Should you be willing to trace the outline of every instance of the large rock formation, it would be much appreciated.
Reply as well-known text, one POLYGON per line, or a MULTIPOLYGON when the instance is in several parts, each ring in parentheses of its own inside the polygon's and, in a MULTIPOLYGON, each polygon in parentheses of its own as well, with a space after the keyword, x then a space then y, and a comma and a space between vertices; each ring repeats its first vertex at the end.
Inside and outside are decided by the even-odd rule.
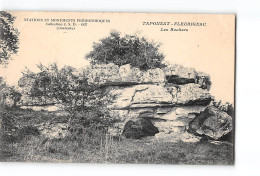
MULTIPOLYGON (((209 76, 194 69, 185 67, 178 65, 174 65, 161 69, 151 69, 146 71, 142 71, 137 68, 132 68, 129 64, 121 66, 111 64, 103 65, 91 65, 80 70, 75 74, 80 74, 84 73, 88 78, 88 82, 97 85, 97 89, 103 89, 108 97, 114 97, 112 101, 107 106, 111 117, 120 121, 108 131, 114 135, 124 135, 130 138, 139 138, 147 136, 155 135, 154 139, 159 140, 194 142, 199 141, 202 137, 207 136, 212 139, 219 139, 229 133, 232 128, 232 119, 222 111, 212 108, 207 108, 212 98, 209 92, 210 84, 210 80, 209 76), (224 122, 218 124, 219 120, 224 122)), ((20 87, 24 87, 29 88, 28 84, 32 84, 34 80, 20 80, 20 87)), ((23 97, 24 102, 35 103, 34 100, 25 101, 23 97)), ((45 100, 49 103, 57 103, 54 101, 45 100)), ((26 92, 29 90, 23 90, 26 92)))
POLYGON ((138 69, 129 67, 131 65, 126 65, 119 67, 117 76, 115 75, 116 79, 108 77, 98 84, 105 85, 109 96, 115 97, 112 103, 107 106, 109 107, 111 116, 119 120, 120 122, 116 124, 113 130, 109 130, 113 133, 123 134, 127 137, 136 138, 152 135, 149 133, 145 133, 141 130, 135 124, 142 119, 149 120, 160 132, 155 134, 155 139, 162 140, 176 141, 181 140, 185 142, 195 142, 200 140, 201 136, 196 136, 187 132, 190 123, 196 115, 204 111, 211 101, 211 96, 205 86, 202 87, 203 82, 194 69, 184 67, 176 65, 168 68, 160 69, 154 69, 142 72, 138 69), (135 125, 137 129, 130 127, 135 125), (135 134, 140 132, 140 135, 135 134))
POLYGON ((210 106, 207 108, 193 119, 189 124, 189 127, 188 132, 193 134, 197 136, 202 136, 207 138, 210 139, 218 140, 219 139, 224 138, 224 136, 232 132, 232 117, 225 112, 224 112, 213 106, 210 106))

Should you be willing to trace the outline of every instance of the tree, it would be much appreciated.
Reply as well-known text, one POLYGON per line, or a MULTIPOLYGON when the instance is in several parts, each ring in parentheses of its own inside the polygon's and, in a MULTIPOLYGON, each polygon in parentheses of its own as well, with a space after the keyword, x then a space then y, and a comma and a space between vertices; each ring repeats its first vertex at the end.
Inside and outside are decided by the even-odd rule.
POLYGON ((7 86, 5 81, 2 76, 1 78, 0 76, 0 106, 4 104, 4 99, 5 99, 4 95, 4 91, 7 86))
POLYGON ((18 91, 16 87, 12 86, 8 86, 5 81, 1 76, 0 79, 0 106, 3 106, 1 107, 0 108, 4 108, 2 107, 5 106, 16 107, 17 103, 18 102, 20 101, 22 94, 18 91))
POLYGON ((40 104, 47 104, 50 102, 58 102, 64 104, 68 103, 73 104, 73 102, 70 98, 71 95, 76 88, 77 77, 73 74, 74 68, 67 66, 62 67, 64 68, 59 69, 56 63, 54 63, 48 66, 45 66, 41 64, 37 65, 39 72, 35 73, 28 69, 23 73, 23 77, 19 81, 19 86, 24 89, 28 96, 34 99, 37 99, 40 104), (48 103, 45 101, 49 100, 48 103))
POLYGON ((106 102, 110 101, 108 97, 104 98, 105 92, 106 90, 101 88, 98 83, 90 83, 88 80, 88 71, 79 72, 75 68, 68 66, 64 66, 63 68, 59 69, 56 63, 46 66, 38 64, 39 72, 35 73, 27 69, 27 71, 23 73, 23 77, 19 81, 19 86, 24 89, 30 91, 25 91, 29 97, 33 98, 38 100, 39 104, 49 104, 45 101, 56 103, 64 105, 65 109, 73 114, 73 113, 78 111, 85 110, 100 111, 106 102), (23 83, 31 82, 29 85, 23 83), (28 81, 27 77, 28 78, 34 81, 28 81))
POLYGON ((140 37, 136 35, 126 35, 123 37, 121 37, 119 32, 111 32, 109 36, 102 39, 98 43, 93 42, 93 50, 85 56, 86 59, 90 59, 92 64, 104 64, 113 63, 120 66, 125 64, 129 64, 134 67, 136 67, 142 70, 146 70, 156 68, 161 68, 166 66, 162 63, 164 59, 164 55, 158 51, 161 45, 160 43, 150 42, 144 37, 140 37))
POLYGON ((9 87, 9 85, 4 92, 5 96, 4 94, 5 99, 8 99, 12 101, 11 105, 12 107, 16 107, 17 106, 17 102, 19 102, 21 98, 22 94, 13 86, 9 87))
POLYGON ((18 51, 19 46, 18 48, 19 41, 18 37, 19 33, 18 30, 13 27, 13 25, 15 18, 9 13, 4 11, 0 11, 0 65, 4 65, 7 64, 12 54, 16 54, 18 51))

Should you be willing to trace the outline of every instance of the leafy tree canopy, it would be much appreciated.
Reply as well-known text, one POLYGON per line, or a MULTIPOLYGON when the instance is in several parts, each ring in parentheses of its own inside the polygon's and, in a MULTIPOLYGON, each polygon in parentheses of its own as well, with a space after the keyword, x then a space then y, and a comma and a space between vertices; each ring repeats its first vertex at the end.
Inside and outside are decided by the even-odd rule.
POLYGON ((102 39, 98 42, 94 42, 93 46, 93 50, 86 55, 85 58, 90 60, 92 64, 104 64, 113 63, 120 66, 122 65, 129 64, 133 67, 140 68, 142 70, 146 70, 156 68, 161 68, 166 66, 162 62, 164 59, 164 55, 158 51, 161 45, 160 43, 150 42, 144 37, 140 37, 136 35, 126 35, 123 37, 121 37, 119 32, 112 31, 109 36, 102 39))
POLYGON ((19 41, 18 37, 19 33, 13 26, 13 23, 15 19, 10 13, 4 11, 0 11, 0 65, 4 65, 7 64, 12 54, 16 54, 18 51, 18 47, 19 41))
POLYGON ((0 77, 0 109, 4 107, 3 106, 7 105, 7 103, 12 106, 15 107, 18 101, 20 101, 22 95, 17 89, 15 86, 8 86, 3 78, 4 77, 0 77), (6 102, 7 98, 8 99, 12 101, 11 105, 10 102, 6 102))

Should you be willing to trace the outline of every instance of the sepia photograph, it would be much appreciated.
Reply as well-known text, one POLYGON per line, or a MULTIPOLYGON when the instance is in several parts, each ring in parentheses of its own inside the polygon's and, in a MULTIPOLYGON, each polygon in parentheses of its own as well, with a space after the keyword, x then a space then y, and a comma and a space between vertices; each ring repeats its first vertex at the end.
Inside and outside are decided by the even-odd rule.
POLYGON ((235 149, 235 42, 236 18, 234 14, 185 14, 163 13, 120 13, 17 11, 0 11, 0 162, 72 163, 154 164, 191 165, 233 165, 235 149))

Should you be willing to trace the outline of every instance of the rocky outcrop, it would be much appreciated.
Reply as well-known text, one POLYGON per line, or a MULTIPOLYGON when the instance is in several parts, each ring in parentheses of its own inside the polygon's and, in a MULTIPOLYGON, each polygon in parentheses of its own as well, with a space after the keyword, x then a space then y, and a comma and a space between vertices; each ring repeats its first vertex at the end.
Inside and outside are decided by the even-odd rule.
MULTIPOLYGON (((129 63, 120 67, 111 63, 107 64, 91 65, 81 69, 74 71, 74 74, 79 76, 84 74, 88 79, 88 83, 98 85, 96 86, 102 88, 106 87, 111 90, 111 94, 116 94, 122 97, 118 101, 124 99, 123 102, 129 102, 129 98, 133 97, 136 93, 140 98, 140 94, 146 94, 146 97, 150 96, 150 100, 147 101, 147 104, 158 102, 160 104, 164 104, 164 98, 166 103, 173 104, 185 103, 189 100, 181 100, 185 97, 193 102, 193 101, 209 99, 208 91, 203 91, 200 84, 197 84, 198 74, 195 69, 185 67, 178 65, 171 65, 162 69, 156 68, 145 71, 141 71, 140 69, 131 67, 129 63), (157 96, 158 92, 162 95, 157 96), (187 94, 191 94, 188 97, 187 94), (125 95, 129 93, 129 95, 125 95)), ((24 76, 19 80, 18 84, 20 88, 19 90, 22 94, 20 105, 45 105, 58 104, 57 100, 46 97, 35 97, 30 96, 35 82, 34 77, 35 73, 31 73, 24 76)), ((146 100, 141 100, 142 102, 146 100)))
POLYGON ((111 116, 116 118, 120 121, 111 130, 112 135, 121 135, 124 129, 126 123, 130 121, 135 121, 136 119, 140 119, 144 118, 150 120, 154 126, 158 129, 159 133, 155 135, 155 140, 164 141, 171 141, 169 142, 176 141, 174 142, 181 141, 198 142, 201 138, 200 136, 196 136, 192 134, 187 133, 187 129, 189 128, 189 124, 197 114, 204 111, 207 106, 197 105, 189 106, 165 107, 151 107, 135 108, 120 110, 110 110, 111 116))
MULTIPOLYGON (((110 114, 113 117, 119 120, 119 121, 111 131, 115 134, 123 134, 127 137, 136 138, 150 136, 140 131, 141 127, 135 124, 140 123, 139 120, 144 123, 148 120, 158 129, 158 133, 155 134, 151 133, 156 140, 171 141, 196 142, 200 141, 202 137, 192 133, 188 133, 189 125, 196 116, 205 110, 211 101, 211 96, 209 93, 204 77, 210 78, 202 73, 197 73, 195 69, 182 67, 183 66, 176 65, 162 69, 149 70, 146 72, 142 72, 138 69, 132 68, 128 65, 119 67, 120 78, 122 82, 129 83, 122 86, 122 84, 111 84, 107 88, 108 95, 114 96, 115 98, 112 103, 109 104, 110 114), (130 135, 126 134, 126 130, 130 135), (131 128, 132 125, 136 128, 131 128)), ((150 129, 154 129, 151 125, 150 129)))
POLYGON ((158 68, 145 71, 141 71, 140 69, 131 67, 129 63, 120 67, 111 63, 109 64, 91 65, 87 67, 82 69, 81 72, 85 72, 90 80, 87 80, 91 83, 95 83, 95 84, 111 86, 112 85, 133 85, 143 83, 141 84, 150 83, 161 83, 165 82, 165 75, 164 71, 158 68))
MULTIPOLYGON (((132 67, 128 64, 119 67, 113 64, 104 64, 102 65, 91 65, 75 72, 75 76, 84 74, 88 79, 88 83, 96 85, 97 91, 104 90, 106 95, 105 99, 111 99, 107 97, 113 97, 111 102, 106 105, 109 110, 110 116, 118 121, 109 131, 112 134, 119 135, 123 135, 129 138, 139 138, 147 136, 154 136, 153 138, 157 140, 162 140, 192 142, 198 142, 202 137, 207 136, 212 139, 218 139, 228 134, 230 130, 225 131, 223 126, 217 125, 216 120, 218 116, 223 117, 229 125, 230 119, 224 115, 221 111, 207 109, 212 98, 209 92, 210 84, 210 77, 206 74, 199 72, 192 68, 189 68, 178 65, 171 65, 161 69, 158 68, 145 71, 132 67), (206 113, 210 114, 214 113, 216 115, 205 115, 206 113)), ((33 82, 30 77, 27 81, 22 78, 19 82, 21 88, 24 88, 23 103, 30 105, 37 104, 37 100, 30 99, 27 95, 33 82)), ((51 138, 66 134, 60 127, 51 127, 42 132, 51 138)), ((56 101, 47 99, 39 102, 53 103, 56 107, 53 107, 37 108, 37 110, 57 110, 56 101)))
POLYGON ((197 136, 202 136, 211 139, 217 140, 232 132, 232 118, 226 113, 213 106, 209 106, 202 112, 198 115, 189 123, 189 127, 188 132, 193 134, 197 136))
POLYGON ((111 109, 129 109, 153 107, 171 107, 181 105, 206 105, 210 103, 211 97, 208 91, 200 88, 198 84, 190 84, 175 86, 171 85, 159 84, 138 84, 140 85, 135 85, 127 87, 118 87, 120 86, 109 87, 109 94, 116 97, 113 103, 108 107, 111 109))

